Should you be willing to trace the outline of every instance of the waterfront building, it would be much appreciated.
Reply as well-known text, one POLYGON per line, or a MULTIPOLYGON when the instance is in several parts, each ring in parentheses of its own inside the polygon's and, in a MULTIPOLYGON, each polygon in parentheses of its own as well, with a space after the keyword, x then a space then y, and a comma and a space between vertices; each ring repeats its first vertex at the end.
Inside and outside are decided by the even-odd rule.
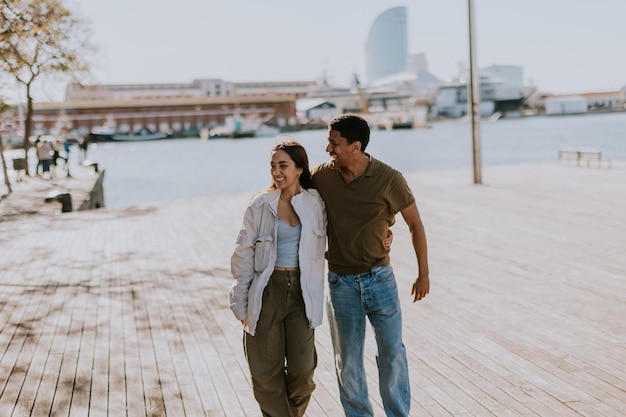
POLYGON ((228 82, 221 79, 196 79, 189 83, 149 83, 105 84, 85 85, 77 83, 72 83, 67 86, 65 101, 98 101, 144 99, 225 97, 238 96, 259 96, 273 94, 288 94, 297 97, 305 96, 317 87, 317 82, 312 80, 302 81, 267 81, 245 82, 228 82))
POLYGON ((35 103, 33 120, 35 132, 47 133, 57 128, 62 118, 65 130, 71 130, 81 136, 104 124, 112 130, 131 132, 144 130, 166 132, 181 136, 196 135, 203 129, 221 125, 234 116, 259 124, 267 124, 286 129, 297 124, 295 100, 306 96, 317 87, 317 81, 231 82, 215 78, 195 79, 189 83, 140 83, 83 85, 76 83, 69 84, 66 89, 66 100, 62 103, 35 103))
POLYGON ((258 125, 267 124, 286 129, 290 128, 297 124, 295 100, 309 94, 317 85, 317 81, 231 82, 216 78, 195 79, 189 83, 140 83, 83 85, 76 83, 69 84, 66 89, 66 97, 64 103, 35 103, 33 120, 35 132, 50 132, 59 126, 59 119, 64 119, 63 125, 78 135, 83 135, 104 125, 113 131, 134 132, 143 130, 172 133, 176 136, 194 136, 204 129, 224 124, 227 120, 237 117, 258 125))
POLYGON ((585 113, 589 111, 598 112, 624 111, 625 107, 626 101, 621 91, 605 91, 603 92, 589 92, 572 95, 556 95, 548 94, 544 96, 539 104, 544 109, 546 114, 570 114, 585 113))
POLYGON ((493 81, 499 83, 500 86, 505 87, 512 87, 516 88, 524 86, 523 70, 523 66, 509 65, 492 65, 478 69, 481 76, 487 77, 493 81))
POLYGON ((555 96, 547 98, 544 103, 545 110, 545 114, 549 115, 564 114, 573 114, 586 113, 588 109, 586 99, 579 95, 570 95, 568 96, 555 96))
POLYGON ((167 132, 177 136, 197 136, 202 129, 222 124, 229 118, 235 115, 247 119, 287 128, 296 124, 295 96, 288 94, 206 97, 167 97, 132 99, 67 101, 60 103, 34 103, 33 125, 35 133, 46 133, 58 128, 61 119, 65 131, 71 131, 78 135, 84 135, 96 128, 104 125, 118 131, 136 132, 145 129, 155 132, 167 132))
POLYGON ((318 88, 318 82, 314 80, 306 80, 304 81, 266 81, 244 82, 234 82, 230 83, 234 95, 239 96, 244 96, 255 95, 259 96, 271 94, 288 94, 298 98, 307 96, 318 88))
POLYGON ((231 84, 220 79, 198 79, 188 83, 136 83, 87 85, 76 83, 70 83, 66 88, 65 102, 98 101, 112 101, 146 99, 182 98, 227 97, 233 95, 233 88, 231 84))
POLYGON ((406 69, 408 53, 407 16, 407 11, 406 7, 395 7, 385 11, 378 16, 371 26, 367 40, 366 49, 366 67, 367 83, 370 84, 381 78, 404 71, 406 69))
POLYGON ((626 102, 626 86, 623 91, 588 92, 580 94, 586 101, 589 111, 607 111, 624 110, 626 102))
POLYGON ((318 122, 324 124, 341 114, 341 109, 338 109, 336 104, 324 98, 306 98, 296 101, 296 107, 298 116, 301 120, 309 122, 318 122))
POLYGON ((428 66, 424 53, 419 53, 410 55, 406 70, 381 78, 368 85, 367 91, 378 91, 397 92, 401 94, 410 94, 424 99, 433 97, 438 87, 443 82, 437 77, 428 71, 428 66))
MULTIPOLYGON (((498 112, 501 115, 519 115, 521 107, 527 98, 535 91, 535 87, 519 86, 517 87, 504 85, 499 81, 481 75, 480 80, 480 90, 479 95, 480 99, 479 108, 479 112, 481 116, 486 117, 491 116, 498 112)), ((469 109, 467 89, 467 82, 463 79, 459 79, 440 85, 434 98, 433 105, 431 109, 431 117, 447 117, 456 118, 463 117, 469 114, 469 109)))

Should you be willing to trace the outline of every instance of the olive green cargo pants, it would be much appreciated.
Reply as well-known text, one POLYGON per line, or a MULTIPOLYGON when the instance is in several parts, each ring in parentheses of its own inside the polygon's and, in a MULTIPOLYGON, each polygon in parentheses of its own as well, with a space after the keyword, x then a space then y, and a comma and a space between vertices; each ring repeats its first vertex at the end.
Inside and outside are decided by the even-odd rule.
POLYGON ((255 397, 260 406, 264 417, 299 417, 303 416, 315 386, 313 375, 317 362, 314 340, 314 331, 309 325, 302 296, 299 271, 274 271, 264 291, 261 311, 254 337, 244 331, 244 350, 249 364, 255 397))

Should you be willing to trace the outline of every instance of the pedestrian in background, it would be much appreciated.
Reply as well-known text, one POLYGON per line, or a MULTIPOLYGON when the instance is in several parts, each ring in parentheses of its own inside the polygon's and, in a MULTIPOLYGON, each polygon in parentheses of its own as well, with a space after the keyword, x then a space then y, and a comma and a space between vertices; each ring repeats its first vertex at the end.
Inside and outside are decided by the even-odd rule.
POLYGON ((67 164, 66 158, 61 155, 60 151, 63 146, 61 141, 57 137, 52 144, 51 172, 53 177, 56 176, 56 172, 58 164, 58 159, 61 159, 67 164))
POLYGON ((35 174, 37 176, 41 175, 40 172, 40 168, 42 168, 42 164, 40 159, 39 158, 39 146, 41 142, 41 135, 38 135, 35 140, 34 142, 34 146, 36 151, 37 157, 37 162, 35 174))
POLYGON ((79 147, 81 158, 81 162, 85 162, 87 159, 87 154, 89 146, 89 139, 88 135, 83 135, 80 140, 79 143, 79 147))
POLYGON ((69 138, 66 138, 64 142, 63 141, 63 146, 65 154, 65 168, 67 172, 67 177, 71 177, 69 161, 70 159, 70 154, 73 143, 69 138))
POLYGON ((37 154, 39 162, 42 168, 42 177, 46 177, 46 172, 48 175, 48 179, 52 178, 52 174, 50 170, 53 152, 52 148, 52 144, 47 140, 40 140, 37 146, 37 154))

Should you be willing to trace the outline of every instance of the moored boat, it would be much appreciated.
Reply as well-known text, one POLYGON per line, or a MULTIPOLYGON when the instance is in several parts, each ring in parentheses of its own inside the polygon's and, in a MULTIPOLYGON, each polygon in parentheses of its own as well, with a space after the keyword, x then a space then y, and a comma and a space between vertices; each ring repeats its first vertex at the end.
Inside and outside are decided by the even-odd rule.
POLYGON ((277 136, 282 132, 279 128, 266 125, 267 124, 260 124, 254 131, 254 136, 257 137, 266 137, 277 136))
POLYGON ((116 125, 114 120, 109 117, 101 126, 97 126, 92 128, 88 135, 89 142, 108 141, 112 140, 113 136, 117 131, 116 125))
POLYGON ((112 141, 143 141, 165 139, 171 137, 171 135, 167 133, 161 132, 153 132, 146 128, 144 128, 136 132, 120 133, 116 133, 112 135, 112 141))

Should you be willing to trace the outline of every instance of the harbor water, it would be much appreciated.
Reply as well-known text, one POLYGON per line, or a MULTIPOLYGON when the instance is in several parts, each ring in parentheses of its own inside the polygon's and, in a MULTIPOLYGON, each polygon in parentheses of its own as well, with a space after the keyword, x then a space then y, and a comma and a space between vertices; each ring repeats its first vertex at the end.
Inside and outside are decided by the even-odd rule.
MULTIPOLYGON (((203 140, 197 138, 164 140, 140 142, 102 142, 91 145, 87 157, 105 169, 105 203, 107 207, 125 207, 142 203, 228 193, 253 192, 269 185, 269 152, 276 141, 275 137, 259 138, 203 140)), ((568 147, 592 148, 601 150, 603 157, 615 160, 626 160, 626 112, 602 114, 589 114, 578 116, 540 116, 500 120, 480 123, 482 166, 557 161, 559 148, 568 147)), ((373 130, 367 151, 403 172, 411 172, 423 170, 460 169, 468 170, 468 182, 472 181, 472 145, 470 122, 433 122, 430 128, 407 130, 373 130)), ((293 132, 289 135, 304 145, 308 151, 311 166, 329 160, 325 150, 327 139, 327 130, 293 132)))

